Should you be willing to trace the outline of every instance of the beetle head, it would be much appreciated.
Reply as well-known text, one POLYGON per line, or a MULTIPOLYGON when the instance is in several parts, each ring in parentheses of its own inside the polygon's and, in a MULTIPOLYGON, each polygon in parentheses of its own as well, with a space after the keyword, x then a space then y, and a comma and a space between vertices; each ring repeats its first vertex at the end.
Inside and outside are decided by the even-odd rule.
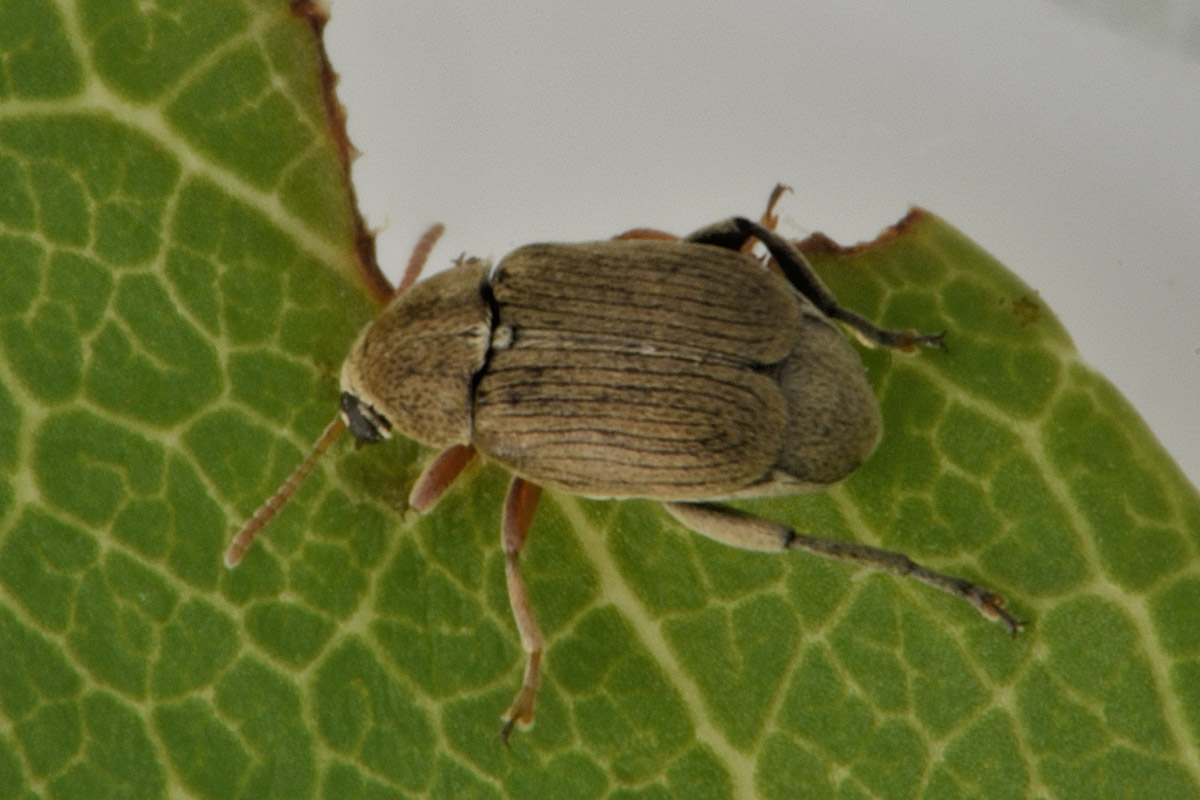
MULTIPOLYGON (((478 347, 473 341, 481 320, 485 330, 491 325, 490 307, 481 292, 488 265, 477 262, 461 263, 453 272, 463 276, 456 280, 434 279, 434 287, 407 289, 417 280, 427 256, 444 229, 439 223, 430 227, 417 244, 393 300, 376 322, 368 325, 350 351, 342 370, 340 412, 321 434, 306 457, 278 489, 258 509, 235 536, 225 554, 225 564, 231 568, 239 563, 255 536, 297 491, 322 455, 348 426, 359 445, 390 438, 397 407, 404 408, 405 393, 392 391, 407 373, 395 365, 415 353, 424 364, 406 371, 418 380, 408 382, 420 388, 420 373, 432 369, 431 383, 453 386, 453 380, 445 380, 454 368, 436 368, 439 361, 469 366, 478 347), (448 340, 452 346, 456 329, 460 338, 465 334, 469 346, 450 347, 439 355, 437 342, 420 347, 423 326, 433 339, 448 340), (462 291, 474 279, 474 291, 462 291)), ((465 411, 458 402, 450 412, 466 419, 469 431, 469 396, 465 396, 465 411)), ((400 428, 406 432, 423 429, 419 418, 416 425, 408 424, 400 428)), ((425 392, 425 399, 439 400, 438 393, 425 392)), ((486 352, 486 331, 483 350, 479 354, 480 367, 486 352)), ((408 417, 400 417, 400 422, 413 423, 408 417)), ((424 399, 418 390, 414 399, 424 399)), ((414 438, 429 441, 418 433, 414 438)))
POLYGON ((347 426, 362 445, 388 439, 394 430, 427 445, 442 447, 470 442, 473 384, 485 361, 491 338, 492 310, 484 289, 489 265, 485 262, 468 262, 421 281, 396 298, 361 334, 350 350, 341 371, 341 412, 347 426))

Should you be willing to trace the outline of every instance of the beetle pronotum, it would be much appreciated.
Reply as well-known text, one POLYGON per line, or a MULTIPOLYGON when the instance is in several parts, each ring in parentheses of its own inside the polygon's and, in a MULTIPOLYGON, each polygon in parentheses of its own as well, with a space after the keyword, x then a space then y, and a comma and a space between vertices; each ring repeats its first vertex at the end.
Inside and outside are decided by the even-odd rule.
POLYGON ((471 259, 417 284, 413 282, 441 229, 436 225, 417 246, 398 295, 353 343, 341 372, 341 410, 299 467, 236 535, 226 554, 226 564, 236 566, 256 533, 296 490, 322 452, 347 426, 359 443, 377 443, 398 431, 422 443, 444 448, 415 482, 409 502, 418 512, 428 511, 478 453, 514 472, 500 522, 509 598, 527 660, 522 686, 503 717, 502 740, 533 719, 543 642, 521 578, 518 561, 543 486, 589 497, 656 499, 682 525, 726 544, 756 550, 803 550, 911 577, 960 597, 1016 634, 1023 625, 1005 610, 1000 597, 970 582, 929 570, 898 552, 802 534, 789 527, 714 501, 810 491, 830 486, 853 472, 873 452, 880 435, 880 411, 859 357, 832 321, 842 322, 867 343, 908 352, 942 345, 942 336, 881 329, 839 304, 795 247, 773 231, 778 186, 760 223, 733 217, 681 238, 641 229, 604 242, 530 245, 515 250, 495 265, 471 259), (764 245, 778 274, 745 251, 756 240, 764 245))

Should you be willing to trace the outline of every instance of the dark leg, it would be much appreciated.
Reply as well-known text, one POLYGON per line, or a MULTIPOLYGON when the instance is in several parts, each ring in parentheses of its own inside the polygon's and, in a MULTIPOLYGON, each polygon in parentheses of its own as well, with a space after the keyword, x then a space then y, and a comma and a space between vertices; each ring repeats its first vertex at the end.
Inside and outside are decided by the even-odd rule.
POLYGON ((696 243, 713 245, 727 249, 740 251, 753 237, 752 233, 743 229, 737 224, 739 218, 729 218, 700 229, 685 237, 684 241, 696 243))
MULTIPOLYGON (((743 229, 738 223, 738 218, 729 218, 700 229, 685 237, 684 241, 717 246, 732 250, 746 251, 750 249, 755 237, 752 231, 743 229)), ((781 196, 792 189, 784 184, 777 184, 770 194, 767 206, 761 218, 760 227, 773 231, 779 219, 774 210, 781 196)))
POLYGON ((841 306, 834 295, 825 287, 803 255, 794 245, 763 225, 744 218, 734 217, 704 228, 687 237, 687 241, 711 244, 739 250, 749 238, 756 238, 763 243, 789 282, 824 314, 851 327, 867 346, 882 346, 910 353, 921 347, 936 347, 944 349, 943 334, 919 334, 915 332, 881 329, 857 313, 841 306))
POLYGON ((904 577, 914 578, 936 588, 962 598, 975 607, 986 618, 1000 623, 1014 636, 1025 625, 1003 609, 1004 602, 1001 597, 966 580, 936 572, 914 562, 903 554, 857 543, 825 539, 799 534, 789 526, 717 504, 668 502, 663 504, 665 509, 686 527, 722 543, 740 548, 767 551, 794 549, 803 550, 836 560, 849 561, 904 577))
MULTIPOLYGON (((724 227, 730 220, 707 227, 688 236, 684 241, 713 244, 731 249, 748 250, 751 245, 750 236, 738 231, 728 232, 724 227), (709 241, 710 234, 713 240, 709 241)), ((760 225, 773 231, 779 221, 774 209, 782 195, 793 190, 784 184, 777 184, 770 194, 767 206, 760 219, 760 225)), ((680 241, 680 237, 660 230, 649 228, 635 228, 613 237, 614 240, 648 239, 653 240, 680 241)))

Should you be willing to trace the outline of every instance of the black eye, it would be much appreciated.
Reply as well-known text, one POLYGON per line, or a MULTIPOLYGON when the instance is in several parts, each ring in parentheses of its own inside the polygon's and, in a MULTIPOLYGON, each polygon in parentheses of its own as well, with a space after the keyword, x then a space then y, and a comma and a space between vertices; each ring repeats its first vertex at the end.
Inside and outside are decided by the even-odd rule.
POLYGON ((377 443, 387 437, 391 427, 389 423, 359 398, 350 392, 343 392, 340 399, 340 406, 348 428, 359 444, 377 443))

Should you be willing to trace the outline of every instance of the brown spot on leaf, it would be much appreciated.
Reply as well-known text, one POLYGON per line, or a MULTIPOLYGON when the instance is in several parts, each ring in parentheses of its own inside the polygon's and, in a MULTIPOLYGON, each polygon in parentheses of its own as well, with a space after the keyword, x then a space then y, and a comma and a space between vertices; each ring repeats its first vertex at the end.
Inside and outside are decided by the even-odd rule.
POLYGON ((1012 302, 1012 313, 1020 325, 1025 326, 1034 324, 1040 319, 1041 311, 1040 304, 1028 296, 1023 296, 1012 302))

